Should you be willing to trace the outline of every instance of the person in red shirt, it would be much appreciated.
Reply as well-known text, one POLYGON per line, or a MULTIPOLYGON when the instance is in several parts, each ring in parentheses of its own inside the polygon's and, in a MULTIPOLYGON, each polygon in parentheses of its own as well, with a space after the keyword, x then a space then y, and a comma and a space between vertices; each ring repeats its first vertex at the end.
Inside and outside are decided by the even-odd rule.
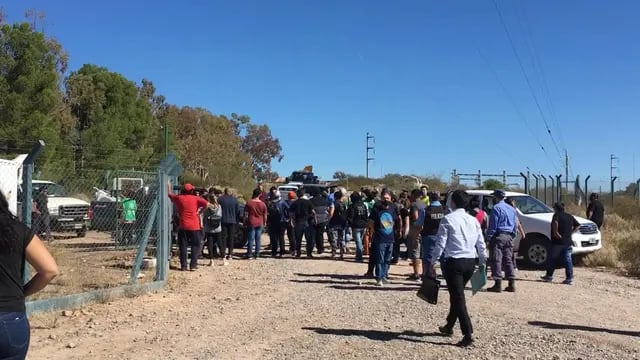
POLYGON ((257 186, 257 188, 253 191, 258 190, 260 191, 259 200, 266 204, 267 200, 268 200, 267 195, 267 194, 264 190, 264 186, 262 183, 258 183, 257 186))
POLYGON ((267 217, 267 208, 264 202, 260 200, 261 190, 259 189, 254 189, 251 200, 245 205, 245 223, 248 228, 248 241, 246 258, 251 260, 252 256, 257 259, 260 255, 262 231, 266 225, 267 217), (252 250, 255 242, 255 251, 252 250))
POLYGON ((195 271, 197 268, 197 263, 198 257, 201 251, 201 223, 199 214, 199 210, 208 206, 208 202, 204 199, 195 195, 195 188, 189 183, 184 183, 182 193, 178 195, 173 194, 172 189, 171 182, 168 182, 167 187, 169 199, 175 204, 179 219, 179 231, 178 240, 181 271, 187 271, 187 258, 188 246, 191 245, 190 271, 195 271))

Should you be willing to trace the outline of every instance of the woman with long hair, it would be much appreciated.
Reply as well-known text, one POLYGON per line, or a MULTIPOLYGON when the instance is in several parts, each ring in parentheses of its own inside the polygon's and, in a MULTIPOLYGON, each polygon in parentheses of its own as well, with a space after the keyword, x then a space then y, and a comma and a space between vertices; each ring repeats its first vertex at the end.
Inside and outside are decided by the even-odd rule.
MULTIPOLYGON (((209 266, 213 266, 213 260, 215 256, 222 258, 224 258, 225 251, 225 247, 222 243, 221 239, 222 225, 221 227, 222 209, 218 202, 217 197, 213 192, 208 194, 208 200, 209 204, 203 214, 203 223, 207 244, 209 260, 209 266)), ((225 260, 223 265, 228 264, 225 260)))
POLYGON ((30 330, 25 307, 25 298, 43 289, 58 273, 57 264, 38 236, 30 229, 16 218, 10 211, 6 197, 0 191, 0 359, 25 359, 28 350, 30 338, 30 330), (36 275, 25 285, 24 268, 27 261, 36 271, 36 275))

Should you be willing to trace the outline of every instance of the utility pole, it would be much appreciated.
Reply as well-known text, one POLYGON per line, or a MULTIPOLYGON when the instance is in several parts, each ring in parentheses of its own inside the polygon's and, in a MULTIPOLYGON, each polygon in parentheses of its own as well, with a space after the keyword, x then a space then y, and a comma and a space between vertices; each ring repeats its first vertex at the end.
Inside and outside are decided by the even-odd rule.
POLYGON ((569 192, 568 188, 569 186, 569 162, 568 151, 565 147, 565 192, 568 196, 569 192))
POLYGON ((369 163, 375 159, 369 155, 371 150, 375 156, 375 147, 372 145, 375 144, 375 137, 371 135, 368 131, 366 134, 366 177, 368 180, 369 176, 369 163))
POLYGON ((617 176, 614 176, 614 170, 618 169, 618 165, 614 165, 614 161, 620 159, 613 154, 611 154, 610 159, 610 178, 611 204, 612 208, 614 206, 615 192, 615 181, 617 180, 617 176))
POLYGON ((614 176, 614 170, 618 169, 618 167, 615 163, 614 165, 614 161, 620 159, 613 154, 611 154, 610 157, 610 180, 613 180, 614 176))

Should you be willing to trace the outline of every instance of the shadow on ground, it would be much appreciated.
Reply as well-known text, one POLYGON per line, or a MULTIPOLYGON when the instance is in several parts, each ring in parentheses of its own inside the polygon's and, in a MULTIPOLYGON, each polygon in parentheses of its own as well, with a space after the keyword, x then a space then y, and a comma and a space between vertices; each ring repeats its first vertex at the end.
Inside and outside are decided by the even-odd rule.
MULTIPOLYGON (((304 327, 301 329, 312 331, 318 334, 325 335, 330 335, 351 337, 352 336, 364 337, 371 340, 380 341, 402 340, 412 342, 424 343, 426 341, 415 339, 419 337, 442 337, 443 335, 439 333, 421 333, 407 330, 400 332, 376 330, 346 329, 335 329, 312 327, 304 327)), ((445 344, 449 346, 453 344, 445 344)))
POLYGON ((531 321, 527 324, 534 326, 550 329, 567 330, 573 330, 593 332, 603 332, 611 334, 619 335, 636 337, 640 337, 640 331, 619 330, 595 327, 586 326, 582 325, 560 324, 547 322, 537 321, 531 321))

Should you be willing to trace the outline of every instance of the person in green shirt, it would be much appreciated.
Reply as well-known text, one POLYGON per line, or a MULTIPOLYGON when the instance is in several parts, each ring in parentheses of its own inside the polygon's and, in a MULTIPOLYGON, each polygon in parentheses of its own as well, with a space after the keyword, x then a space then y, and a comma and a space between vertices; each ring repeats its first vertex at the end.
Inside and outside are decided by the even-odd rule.
POLYGON ((122 209, 123 237, 124 243, 128 245, 135 243, 136 236, 135 232, 135 227, 137 208, 137 202, 133 197, 135 194, 133 190, 129 189, 130 190, 125 191, 123 196, 120 198, 120 202, 122 209))

